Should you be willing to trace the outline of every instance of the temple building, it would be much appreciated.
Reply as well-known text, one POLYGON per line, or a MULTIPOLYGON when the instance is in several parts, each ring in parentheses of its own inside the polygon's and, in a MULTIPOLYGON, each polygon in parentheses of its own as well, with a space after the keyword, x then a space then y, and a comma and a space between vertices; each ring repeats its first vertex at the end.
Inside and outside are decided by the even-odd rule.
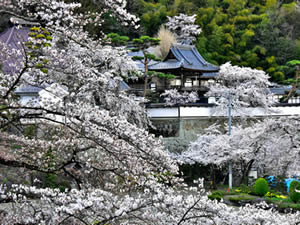
MULTIPOLYGON (((147 88, 151 90, 152 92, 161 93, 169 89, 176 89, 182 92, 185 91, 196 91, 199 96, 203 96, 209 89, 209 85, 214 82, 219 70, 218 66, 208 63, 200 54, 197 49, 194 45, 179 44, 172 45, 166 58, 162 61, 150 61, 148 65, 148 70, 151 71, 162 72, 166 74, 170 74, 175 75, 175 79, 170 79, 155 77, 153 77, 149 83, 147 88)), ((131 82, 130 85, 134 93, 141 93, 144 86, 143 81, 139 80, 138 82, 131 82)), ((137 62, 137 64, 142 71, 144 70, 144 66, 141 62, 137 62)), ((130 53, 131 56, 143 56, 141 52, 136 53, 130 53)))
POLYGON ((152 81, 155 85, 157 91, 163 91, 167 89, 175 88, 181 91, 197 91, 200 95, 205 93, 208 89, 209 83, 214 82, 214 78, 216 77, 219 70, 218 66, 208 63, 200 54, 194 45, 187 45, 177 44, 171 46, 169 53, 164 61, 151 64, 148 69, 151 71, 154 71, 173 74, 177 78, 168 80, 168 79, 157 78, 152 81))

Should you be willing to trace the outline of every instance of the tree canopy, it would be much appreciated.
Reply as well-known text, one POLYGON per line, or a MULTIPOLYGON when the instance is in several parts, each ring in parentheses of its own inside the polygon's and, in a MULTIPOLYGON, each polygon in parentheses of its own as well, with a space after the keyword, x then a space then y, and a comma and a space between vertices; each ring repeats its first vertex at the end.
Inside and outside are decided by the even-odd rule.
POLYGON ((196 23, 203 30, 198 36, 196 44, 199 51, 207 61, 220 65, 229 61, 234 65, 245 66, 258 69, 263 70, 269 74, 272 81, 284 83, 284 81, 294 77, 294 73, 287 67, 286 63, 291 60, 300 58, 299 30, 299 23, 297 18, 300 16, 298 1, 284 1, 270 0, 266 1, 244 0, 235 1, 231 0, 211 0, 207 1, 191 0, 183 1, 179 0, 175 1, 146 1, 140 0, 141 7, 138 13, 141 17, 142 26, 144 27, 146 32, 152 35, 157 31, 160 25, 167 22, 167 17, 184 13, 189 15, 196 14, 196 23))

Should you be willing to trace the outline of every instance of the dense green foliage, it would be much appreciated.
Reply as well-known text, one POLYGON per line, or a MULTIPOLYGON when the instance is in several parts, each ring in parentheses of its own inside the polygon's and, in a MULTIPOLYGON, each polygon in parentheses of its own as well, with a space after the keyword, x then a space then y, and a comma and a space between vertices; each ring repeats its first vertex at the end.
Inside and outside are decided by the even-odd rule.
POLYGON ((209 196, 208 194, 208 197, 210 200, 214 200, 221 201, 219 200, 223 199, 224 196, 222 192, 220 191, 216 191, 212 192, 209 196))
POLYGON ((252 0, 210 0, 206 1, 200 0, 137 0, 141 7, 138 12, 141 17, 141 22, 147 33, 153 35, 157 30, 160 24, 164 24, 168 16, 172 16, 182 13, 190 14, 197 13, 197 23, 202 28, 202 32, 199 36, 196 43, 198 49, 205 59, 213 63, 220 65, 230 60, 233 65, 248 66, 253 68, 262 69, 270 75, 273 81, 282 82, 285 80, 294 78, 294 69, 285 64, 291 60, 300 58, 300 13, 296 6, 296 1, 290 0, 281 1, 277 0, 266 0, 262 1, 252 0))
POLYGON ((292 181, 289 187, 289 192, 296 190, 295 189, 299 184, 299 182, 295 180, 293 181, 292 181))
MULTIPOLYGON (((103 23, 101 27, 97 26, 90 25, 84 28, 89 32, 89 33, 98 37, 103 34, 103 31, 105 34, 112 33, 117 33, 121 35, 125 35, 131 37, 136 37, 139 35, 137 31, 132 27, 128 26, 129 27, 126 27, 119 22, 115 17, 111 16, 111 15, 110 11, 108 11, 104 14, 104 18, 103 23)), ((65 0, 63 1, 68 3, 72 2, 81 3, 82 7, 78 10, 83 13, 88 11, 93 12, 103 12, 103 8, 105 8, 105 3, 101 4, 101 1, 95 3, 95 1, 91 0, 65 0)), ((140 5, 138 4, 138 0, 128 0, 127 9, 134 14, 137 14, 134 12, 137 12, 140 5)))
POLYGON ((257 199, 255 198, 257 197, 246 194, 240 194, 242 195, 233 196, 229 197, 228 200, 234 202, 239 203, 237 202, 244 201, 249 201, 257 199))
POLYGON ((296 192, 296 190, 300 191, 300 182, 296 181, 292 181, 292 183, 290 185, 289 191, 289 195, 291 200, 296 203, 300 201, 300 192, 296 192))
POLYGON ((268 186, 268 182, 263 178, 258 178, 255 183, 254 188, 254 193, 259 196, 264 196, 267 192, 268 194, 269 189, 268 186))
POLYGON ((197 21, 203 30, 198 39, 197 46, 202 54, 210 61, 220 64, 230 61, 235 65, 248 66, 255 68, 262 69, 269 73, 274 81, 282 81, 284 77, 285 68, 278 65, 285 65, 285 63, 293 58, 299 57, 299 50, 297 53, 297 39, 299 36, 294 29, 289 33, 283 31, 292 29, 296 24, 289 20, 288 15, 291 13, 297 14, 294 3, 280 5, 276 0, 263 1, 241 0, 237 1, 229 0, 225 1, 208 1, 206 7, 200 8, 197 13, 198 17, 197 21))
POLYGON ((131 1, 135 1, 139 7, 137 11, 135 11, 141 19, 142 30, 141 31, 147 34, 152 36, 156 34, 158 30, 161 25, 167 22, 167 16, 174 16, 180 13, 189 14, 187 15, 194 14, 198 8, 207 3, 203 0, 129 0, 131 1))

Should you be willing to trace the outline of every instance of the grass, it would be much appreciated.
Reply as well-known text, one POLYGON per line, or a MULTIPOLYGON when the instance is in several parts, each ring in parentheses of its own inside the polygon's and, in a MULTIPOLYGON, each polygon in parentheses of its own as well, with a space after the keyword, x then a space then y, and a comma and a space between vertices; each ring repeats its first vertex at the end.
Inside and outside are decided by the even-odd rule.
POLYGON ((247 194, 239 194, 239 195, 228 197, 228 201, 229 200, 233 202, 245 201, 250 200, 254 200, 258 197, 247 194))
POLYGON ((300 210, 300 203, 294 203, 291 199, 287 198, 288 199, 283 199, 272 197, 274 198, 269 198, 267 197, 266 199, 268 203, 272 203, 278 206, 283 209, 290 208, 297 210, 300 210))
MULTIPOLYGON (((251 195, 251 187, 250 187, 243 185, 240 187, 235 187, 233 188, 228 192, 227 193, 228 185, 218 185, 217 191, 221 192, 223 194, 223 198, 224 198, 230 201, 237 203, 240 201, 250 201, 259 198, 259 196, 253 195, 251 195)), ((279 192, 274 192, 274 196, 264 197, 266 199, 267 203, 271 204, 271 203, 276 205, 280 208, 283 209, 287 209, 289 208, 300 211, 300 202, 296 203, 295 203, 289 198, 283 199, 285 198, 277 197, 280 196, 284 196, 279 192), (276 198, 275 195, 278 195, 276 198)))
POLYGON ((226 191, 228 190, 228 185, 218 185, 217 187, 217 191, 221 191, 225 197, 225 195, 237 195, 241 194, 235 191, 235 190, 239 188, 237 187, 233 187, 233 188, 228 191, 230 192, 226 191))

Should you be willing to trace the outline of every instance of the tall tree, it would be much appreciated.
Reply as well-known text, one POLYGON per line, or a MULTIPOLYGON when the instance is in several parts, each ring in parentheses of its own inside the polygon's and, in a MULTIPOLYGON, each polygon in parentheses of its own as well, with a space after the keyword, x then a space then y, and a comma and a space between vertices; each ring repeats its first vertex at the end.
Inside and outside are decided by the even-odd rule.
POLYGON ((238 182, 238 186, 242 183, 247 176, 252 166, 256 167, 260 171, 277 176, 283 176, 285 177, 295 175, 299 170, 298 160, 299 160, 299 118, 269 118, 258 122, 247 127, 233 127, 231 135, 223 134, 215 127, 210 127, 205 134, 200 136, 196 141, 192 143, 187 151, 182 153, 180 159, 187 163, 199 163, 205 165, 210 165, 225 166, 232 161, 236 169, 235 177, 239 177, 238 182))
POLYGON ((167 79, 172 79, 175 77, 174 75, 162 73, 163 72, 148 71, 148 67, 151 61, 152 60, 156 61, 160 61, 161 59, 156 57, 155 55, 149 52, 149 48, 155 46, 159 45, 160 41, 160 39, 147 36, 142 36, 139 38, 133 39, 133 44, 137 47, 133 50, 137 51, 141 51, 142 52, 142 56, 133 56, 133 60, 138 60, 142 63, 143 67, 143 74, 144 84, 143 93, 143 97, 146 97, 146 93, 149 88, 148 87, 149 80, 154 77, 166 78, 167 79))
POLYGON ((269 89, 270 83, 268 80, 269 76, 265 72, 247 67, 232 66, 229 62, 220 67, 220 71, 216 79, 217 82, 211 85, 209 91, 205 94, 208 96, 215 96, 217 106, 215 110, 217 114, 223 115, 227 115, 228 108, 229 102, 229 98, 232 105, 232 116, 241 116, 249 114, 249 109, 255 107, 259 107, 267 111, 272 104, 274 103, 273 96, 269 89))
MULTIPOLYGON (((140 106, 134 100, 122 93, 116 95, 114 81, 120 80, 132 70, 136 70, 136 66, 125 50, 108 46, 102 46, 101 42, 93 40, 83 28, 90 23, 90 16, 95 17, 94 13, 85 16, 75 13, 80 4, 68 4, 61 2, 45 1, 41 2, 34 0, 25 2, 20 1, 12 14, 23 12, 20 17, 30 16, 30 20, 38 20, 45 27, 34 27, 29 42, 23 44, 23 49, 13 49, 1 42, 1 59, 3 64, 14 66, 13 72, 1 73, 0 103, 1 107, 1 130, 12 126, 22 130, 28 120, 37 119, 37 125, 45 136, 27 139, 21 131, 19 135, 1 132, 2 142, 16 142, 23 146, 17 153, 9 150, 1 155, 1 162, 8 165, 19 166, 46 172, 65 172, 77 181, 79 188, 83 188, 86 176, 76 177, 72 172, 67 172, 66 167, 76 164, 83 168, 89 168, 95 173, 100 173, 106 184, 116 185, 116 176, 128 183, 129 176, 135 180, 151 171, 151 163, 147 166, 148 156, 165 161, 168 154, 163 152, 159 141, 148 135, 143 128, 148 121, 144 109, 140 106), (56 98, 41 97, 38 106, 34 104, 22 105, 15 96, 14 90, 25 85, 38 86, 42 84, 52 84, 58 88, 45 89, 56 98), (47 31, 51 38, 39 33, 40 30, 47 31), (47 136, 51 129, 56 130, 56 135, 47 136), (138 163, 142 164, 146 167, 140 171, 138 163), (152 149, 156 144, 160 150, 157 152, 152 149), (12 63, 12 59, 19 59, 20 63, 12 63), (148 138, 152 139, 150 148, 148 140, 148 138), (14 57, 15 53, 24 57, 14 57), (138 138, 146 138, 144 143, 138 138)), ((135 23, 136 17, 126 12, 123 2, 108 1, 104 2, 124 24, 135 23)), ((101 25, 101 14, 99 14, 99 21, 101 25)))

